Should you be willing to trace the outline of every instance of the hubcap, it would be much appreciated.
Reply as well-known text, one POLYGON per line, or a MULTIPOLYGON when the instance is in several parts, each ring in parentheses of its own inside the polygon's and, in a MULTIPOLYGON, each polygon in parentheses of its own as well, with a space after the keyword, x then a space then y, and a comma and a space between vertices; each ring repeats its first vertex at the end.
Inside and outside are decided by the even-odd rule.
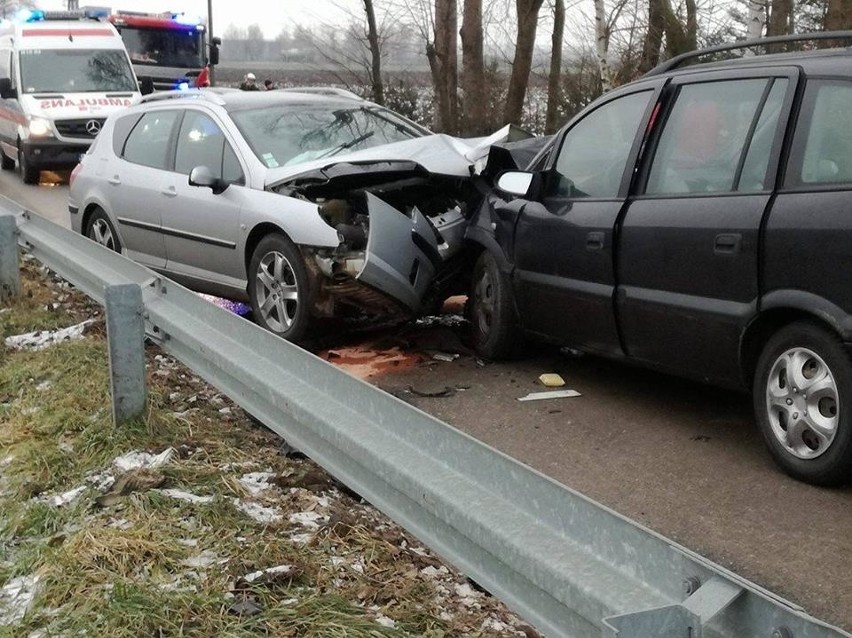
POLYGON ((789 453, 801 459, 814 459, 827 451, 836 436, 840 415, 839 395, 836 382, 828 366, 815 352, 805 348, 793 348, 782 354, 772 366, 767 382, 766 393, 766 407, 773 434, 789 453))
POLYGON ((260 313, 265 323, 275 332, 284 332, 289 329, 295 318, 298 305, 298 289, 295 274, 291 264, 283 254, 273 251, 264 255, 259 264, 256 276, 256 293, 260 313))
POLYGON ((102 245, 112 250, 116 249, 115 239, 108 223, 103 219, 98 218, 92 224, 90 234, 90 238, 102 245))
POLYGON ((484 335, 489 335, 491 330, 494 312, 495 301, 494 296, 494 288, 491 276, 487 270, 483 270, 482 274, 474 287, 475 313, 475 318, 479 331, 484 335))

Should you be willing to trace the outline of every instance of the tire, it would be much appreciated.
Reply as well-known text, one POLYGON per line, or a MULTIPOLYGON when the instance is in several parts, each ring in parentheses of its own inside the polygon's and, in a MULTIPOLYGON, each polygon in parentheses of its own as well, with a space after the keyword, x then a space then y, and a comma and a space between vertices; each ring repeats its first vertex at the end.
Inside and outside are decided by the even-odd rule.
POLYGON ((811 484, 829 486, 847 482, 852 474, 852 363, 839 338, 832 333, 810 322, 797 322, 782 328, 769 339, 758 360, 753 389, 755 416, 766 444, 775 460, 789 475, 811 484))
POLYGON ((251 259, 248 274, 248 292, 255 322, 276 335, 293 342, 300 342, 305 339, 311 326, 310 304, 311 294, 308 276, 302 255, 289 238, 280 234, 272 234, 263 238, 256 247, 251 259))
POLYGON ((22 181, 28 185, 38 184, 40 176, 40 170, 30 165, 26 158, 26 156, 21 145, 19 143, 18 152, 18 162, 21 174, 22 181))
POLYGON ((493 254, 485 250, 480 256, 475 265, 468 299, 467 314, 472 326, 474 348, 479 355, 487 359, 503 359, 511 357, 517 350, 518 330, 513 295, 509 278, 500 268, 493 254))
POLYGON ((14 170, 15 166, 15 159, 7 157, 5 153, 0 149, 0 169, 8 171, 14 170))
POLYGON ((102 209, 98 208, 93 211, 88 221, 85 234, 88 238, 115 252, 121 253, 122 246, 117 233, 108 215, 102 209))

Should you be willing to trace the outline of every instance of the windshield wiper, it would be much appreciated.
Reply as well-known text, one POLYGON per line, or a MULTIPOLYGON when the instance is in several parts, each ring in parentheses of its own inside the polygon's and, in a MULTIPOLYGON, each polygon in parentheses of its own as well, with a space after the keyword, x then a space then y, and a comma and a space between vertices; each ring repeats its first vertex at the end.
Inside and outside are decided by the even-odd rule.
POLYGON ((370 131, 349 141, 341 144, 331 149, 325 153, 316 158, 320 159, 334 155, 342 151, 350 148, 371 137, 375 134, 375 131, 370 131))

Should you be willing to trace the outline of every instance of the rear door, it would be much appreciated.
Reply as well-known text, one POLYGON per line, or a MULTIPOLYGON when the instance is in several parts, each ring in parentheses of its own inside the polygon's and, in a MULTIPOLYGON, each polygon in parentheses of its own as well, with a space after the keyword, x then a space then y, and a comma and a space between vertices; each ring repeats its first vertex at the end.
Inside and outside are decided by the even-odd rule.
POLYGON ((640 180, 642 194, 632 201, 624 218, 619 238, 617 310, 626 351, 630 356, 693 377, 739 383, 739 341, 746 324, 756 315, 758 298, 758 254, 760 227, 774 186, 778 158, 798 76, 796 69, 771 69, 732 74, 704 73, 686 75, 672 81, 664 113, 640 180))
POLYGON ((118 226, 128 257, 152 267, 163 268, 166 262, 165 244, 161 231, 161 206, 156 194, 170 173, 174 133, 180 120, 180 110, 154 110, 143 115, 133 128, 120 150, 121 159, 105 166, 102 171, 106 181, 106 196, 118 226))

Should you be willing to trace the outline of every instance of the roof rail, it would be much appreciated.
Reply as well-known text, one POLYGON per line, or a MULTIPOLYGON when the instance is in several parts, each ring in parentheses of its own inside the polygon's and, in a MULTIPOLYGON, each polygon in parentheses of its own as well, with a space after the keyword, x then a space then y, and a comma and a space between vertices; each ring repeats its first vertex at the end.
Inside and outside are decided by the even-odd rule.
POLYGON ((221 106, 226 102, 215 92, 202 89, 192 88, 188 89, 164 91, 157 92, 146 95, 142 97, 139 103, 145 103, 163 101, 174 99, 187 98, 200 98, 221 106))
POLYGON ((305 87, 290 87, 279 89, 280 91, 323 95, 340 97, 360 101, 365 99, 350 91, 339 87, 321 86, 307 86, 305 87))
POLYGON ((820 40, 852 40, 852 30, 824 32, 816 32, 767 37, 742 41, 714 46, 681 54, 661 63, 646 73, 643 77, 658 75, 675 69, 683 65, 688 60, 710 54, 754 47, 793 42, 820 40))

